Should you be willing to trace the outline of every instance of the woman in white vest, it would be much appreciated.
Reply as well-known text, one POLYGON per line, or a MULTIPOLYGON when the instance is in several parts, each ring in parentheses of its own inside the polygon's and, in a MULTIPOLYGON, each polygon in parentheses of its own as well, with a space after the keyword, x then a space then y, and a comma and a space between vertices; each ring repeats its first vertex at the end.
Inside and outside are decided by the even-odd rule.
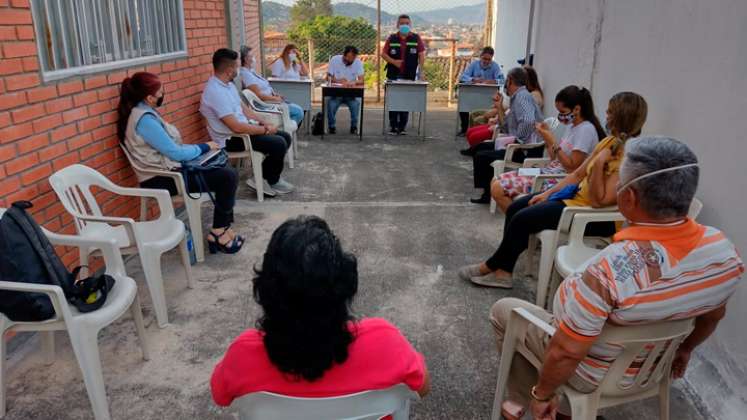
MULTIPOLYGON (((194 159, 205 153, 220 148, 215 142, 197 144, 183 144, 179 131, 172 125, 164 121, 157 109, 163 104, 164 90, 161 82, 155 74, 144 72, 139 72, 123 80, 118 108, 119 117, 117 127, 118 137, 134 160, 143 167, 164 170, 178 170, 182 162, 194 159)), ((207 237, 210 252, 237 253, 246 240, 231 229, 238 178, 236 171, 229 167, 211 169, 202 173, 209 189, 214 192, 216 201, 213 217, 213 226, 207 237)), ((166 189, 174 196, 177 192, 173 179, 168 177, 143 175, 137 174, 140 185, 145 188, 166 189)), ((198 181, 190 179, 185 181, 190 192, 199 192, 198 181)))

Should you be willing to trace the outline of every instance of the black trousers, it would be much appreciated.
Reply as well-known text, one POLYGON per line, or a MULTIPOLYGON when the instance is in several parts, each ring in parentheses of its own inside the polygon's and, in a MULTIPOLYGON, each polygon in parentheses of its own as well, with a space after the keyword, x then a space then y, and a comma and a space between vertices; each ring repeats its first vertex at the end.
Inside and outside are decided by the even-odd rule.
POLYGON ((459 114, 461 126, 460 127, 460 132, 462 133, 466 133, 466 132, 469 127, 469 117, 470 113, 468 112, 460 112, 459 114))
MULTIPOLYGON (((203 176, 208 188, 213 192, 216 201, 213 214, 213 228, 222 228, 230 225, 234 219, 233 210, 235 203, 235 198, 238 182, 238 176, 235 169, 228 167, 223 168, 217 168, 202 172, 203 176)), ((172 196, 177 194, 176 186, 172 178, 161 176, 157 176, 140 183, 141 187, 155 189, 167 189, 172 196)), ((186 180, 189 192, 195 193, 199 192, 199 185, 197 180, 190 176, 190 179, 186 180)), ((192 199, 187 196, 187 200, 192 199)))
POLYGON ((390 127, 394 129, 402 131, 406 128, 408 122, 409 112, 391 111, 390 110, 389 115, 390 127))
MULTIPOLYGON (((284 158, 288 149, 292 143, 292 137, 287 133, 283 131, 279 131, 275 135, 254 135, 250 137, 253 150, 266 154, 266 156, 262 164, 263 176, 266 181, 272 185, 278 182, 284 166, 284 158)), ((226 141, 225 151, 244 151, 244 144, 241 138, 234 137, 226 141)), ((261 180, 255 180, 257 183, 261 180)))
MULTIPOLYGON (((489 190, 490 183, 494 176, 494 170, 490 163, 503 159, 505 155, 505 149, 495 150, 494 141, 480 143, 473 148, 474 153, 473 158, 473 167, 474 187, 489 190)), ((512 161, 518 163, 522 163, 527 157, 532 158, 541 158, 544 152, 542 148, 531 149, 526 153, 522 150, 517 151, 513 154, 512 161)))
MULTIPOLYGON (((543 230, 556 229, 560 220, 563 210, 567 206, 561 201, 547 201, 529 207, 528 203, 535 194, 531 194, 515 200, 507 209, 505 219, 503 238, 499 247, 491 257, 486 261, 486 265, 493 271, 500 269, 509 272, 513 272, 517 260, 521 253, 527 249, 530 234, 534 234, 543 230)), ((586 234, 594 236, 612 236, 615 232, 615 225, 612 221, 587 224, 586 234)))

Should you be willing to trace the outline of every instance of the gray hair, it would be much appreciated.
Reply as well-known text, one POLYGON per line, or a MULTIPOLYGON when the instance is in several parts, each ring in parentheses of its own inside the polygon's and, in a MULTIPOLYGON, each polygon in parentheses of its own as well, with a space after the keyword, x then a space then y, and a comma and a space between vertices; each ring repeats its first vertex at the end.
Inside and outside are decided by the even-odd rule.
POLYGON ((240 59, 241 66, 244 66, 246 58, 250 55, 252 48, 245 45, 244 45, 240 47, 240 59))
POLYGON ((520 67, 515 67, 510 70, 507 74, 507 80, 510 79, 515 85, 520 87, 522 86, 526 86, 528 82, 529 77, 527 72, 524 68, 520 67))
MULTIPOLYGON (((686 216, 697 189, 699 178, 699 169, 696 165, 647 177, 634 182, 629 186, 638 193, 642 209, 650 216, 657 219, 662 219, 686 216)), ((636 178, 655 171, 682 165, 697 164, 697 158, 687 145, 675 139, 661 136, 645 136, 626 141, 624 157, 620 170, 620 182, 622 186, 636 178)))

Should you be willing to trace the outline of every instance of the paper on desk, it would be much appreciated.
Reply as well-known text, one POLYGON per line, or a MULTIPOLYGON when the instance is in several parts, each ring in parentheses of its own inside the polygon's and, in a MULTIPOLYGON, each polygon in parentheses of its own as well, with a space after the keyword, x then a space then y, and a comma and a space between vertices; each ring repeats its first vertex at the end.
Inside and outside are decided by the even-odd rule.
POLYGON ((535 177, 541 174, 541 168, 519 168, 518 171, 518 175, 520 176, 535 177))

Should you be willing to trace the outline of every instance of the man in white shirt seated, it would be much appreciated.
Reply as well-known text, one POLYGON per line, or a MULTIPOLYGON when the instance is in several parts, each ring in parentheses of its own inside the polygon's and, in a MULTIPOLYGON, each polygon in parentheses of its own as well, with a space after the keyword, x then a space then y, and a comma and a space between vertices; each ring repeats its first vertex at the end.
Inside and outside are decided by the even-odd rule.
MULTIPOLYGON (((328 81, 333 84, 339 84, 345 87, 362 87, 364 83, 363 77, 364 73, 363 63, 357 58, 358 50, 355 46, 346 46, 342 55, 335 55, 330 59, 328 67, 328 81)), ((329 133, 336 134, 336 113, 341 104, 345 104, 350 111, 351 119, 350 134, 356 134, 358 127, 358 116, 360 108, 360 98, 340 97, 329 97, 328 102, 327 117, 328 121, 329 133)))
POLYGON ((285 102, 288 106, 291 119, 295 121, 299 127, 304 117, 304 110, 299 105, 288 102, 274 91, 269 81, 256 72, 255 58, 251 53, 251 48, 247 46, 240 47, 241 57, 240 77, 243 88, 251 90, 259 99, 265 102, 278 104, 285 102))
POLYGON ((239 62, 239 54, 232 50, 223 48, 216 51, 213 56, 214 75, 209 78, 202 95, 200 105, 200 112, 206 118, 208 133, 212 140, 228 151, 244 151, 243 139, 233 136, 237 134, 250 134, 252 149, 266 155, 262 167, 264 180, 247 179, 247 186, 256 190, 256 182, 264 182, 264 193, 269 196, 291 193, 295 187, 280 177, 283 168, 285 153, 291 145, 291 136, 286 132, 278 131, 276 127, 267 123, 242 102, 233 80, 238 76, 239 62))

